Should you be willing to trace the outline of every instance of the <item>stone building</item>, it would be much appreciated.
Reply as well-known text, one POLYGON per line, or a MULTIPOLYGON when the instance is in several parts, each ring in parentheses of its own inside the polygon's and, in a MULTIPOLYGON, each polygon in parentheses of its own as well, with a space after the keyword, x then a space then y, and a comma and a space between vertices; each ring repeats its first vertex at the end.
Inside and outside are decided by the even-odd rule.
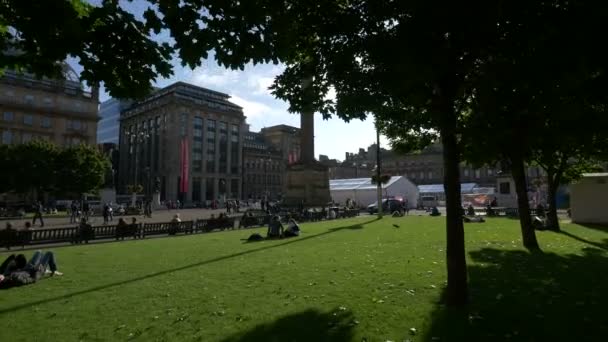
POLYGON ((64 79, 40 79, 31 74, 25 73, 18 73, 12 70, 5 70, 0 79, 0 143, 5 144, 15 144, 24 143, 34 139, 40 139, 52 142, 59 146, 68 146, 82 143, 96 145, 96 136, 98 117, 98 88, 93 88, 90 92, 85 89, 69 66, 65 65, 64 79))
POLYGON ((243 150, 243 199, 259 199, 266 198, 272 200, 282 199, 285 183, 285 173, 288 165, 296 162, 300 156, 300 128, 284 125, 278 125, 264 128, 259 132, 246 132, 244 137, 243 150))
POLYGON ((185 203, 198 203, 242 197, 242 144, 245 118, 241 107, 229 102, 229 95, 181 82, 178 82, 154 92, 146 98, 137 102, 121 113, 120 126, 120 138, 119 192, 126 193, 129 184, 138 184, 143 186, 148 196, 158 187, 161 200, 174 201, 179 200, 185 203))
POLYGON ((268 142, 261 133, 253 132, 246 132, 244 136, 243 149, 243 199, 259 199, 266 198, 272 200, 279 199, 282 195, 283 175, 285 170, 286 162, 283 157, 283 153, 268 142))

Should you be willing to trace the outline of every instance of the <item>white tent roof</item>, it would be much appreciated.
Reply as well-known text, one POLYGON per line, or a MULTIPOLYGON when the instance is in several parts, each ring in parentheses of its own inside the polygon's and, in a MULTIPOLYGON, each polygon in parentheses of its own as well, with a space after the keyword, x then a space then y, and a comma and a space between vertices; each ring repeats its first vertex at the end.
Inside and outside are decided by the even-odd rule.
MULTIPOLYGON (((330 190, 359 190, 376 189, 377 185, 372 183, 370 178, 355 178, 353 179, 340 179, 330 180, 330 190)), ((392 176, 388 182, 388 183, 382 185, 383 188, 389 187, 404 176, 392 176)))

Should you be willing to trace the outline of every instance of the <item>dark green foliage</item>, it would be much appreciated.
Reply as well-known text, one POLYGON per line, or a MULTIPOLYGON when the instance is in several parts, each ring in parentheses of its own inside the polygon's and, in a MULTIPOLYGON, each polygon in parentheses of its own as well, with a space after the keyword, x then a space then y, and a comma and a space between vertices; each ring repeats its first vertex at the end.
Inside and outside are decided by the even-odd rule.
POLYGON ((35 140, 24 144, 14 145, 0 145, 2 187, 0 191, 5 192, 13 191, 19 193, 26 193, 34 190, 39 194, 43 192, 72 193, 78 194, 96 191, 103 183, 105 172, 109 166, 109 162, 102 153, 92 146, 82 145, 61 149, 46 141, 35 140))

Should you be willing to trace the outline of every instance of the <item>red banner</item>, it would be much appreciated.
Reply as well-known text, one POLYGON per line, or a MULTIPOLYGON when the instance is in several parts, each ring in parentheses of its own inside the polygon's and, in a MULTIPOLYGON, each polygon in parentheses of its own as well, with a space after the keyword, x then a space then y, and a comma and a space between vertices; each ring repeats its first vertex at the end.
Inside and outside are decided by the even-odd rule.
POLYGON ((180 192, 187 193, 188 189, 189 163, 189 155, 188 140, 184 137, 181 142, 181 148, 180 152, 181 156, 181 163, 180 172, 181 176, 180 187, 180 192))

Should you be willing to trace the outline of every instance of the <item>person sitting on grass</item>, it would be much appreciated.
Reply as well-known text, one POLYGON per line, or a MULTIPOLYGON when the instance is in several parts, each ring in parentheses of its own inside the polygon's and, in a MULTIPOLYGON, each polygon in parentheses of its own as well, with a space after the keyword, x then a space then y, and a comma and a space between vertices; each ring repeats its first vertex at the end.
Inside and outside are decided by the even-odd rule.
MULTIPOLYGON (((7 272, 3 269, 11 264, 11 255, 0 267, 3 272, 0 276, 0 288, 6 288, 31 284, 36 282, 42 278, 46 274, 55 275, 59 276, 64 274, 56 270, 57 266, 53 252, 49 251, 42 253, 42 251, 36 251, 30 260, 21 268, 14 269, 11 273, 3 274, 7 272)), ((25 257, 21 255, 14 257, 15 265, 12 267, 19 267, 25 257)))
POLYGON ((300 235, 300 228, 296 221, 292 218, 290 218, 288 222, 287 228, 285 229, 284 233, 284 237, 295 237, 300 235))
POLYGON ((475 212, 474 208, 470 203, 467 209, 467 216, 475 216, 475 212))
POLYGON ((267 238, 281 238, 283 235, 284 228, 281 223, 278 216, 274 216, 269 223, 267 234, 267 238))
POLYGON ((435 206, 433 207, 432 207, 431 211, 430 216, 440 216, 441 214, 436 206, 435 206))

